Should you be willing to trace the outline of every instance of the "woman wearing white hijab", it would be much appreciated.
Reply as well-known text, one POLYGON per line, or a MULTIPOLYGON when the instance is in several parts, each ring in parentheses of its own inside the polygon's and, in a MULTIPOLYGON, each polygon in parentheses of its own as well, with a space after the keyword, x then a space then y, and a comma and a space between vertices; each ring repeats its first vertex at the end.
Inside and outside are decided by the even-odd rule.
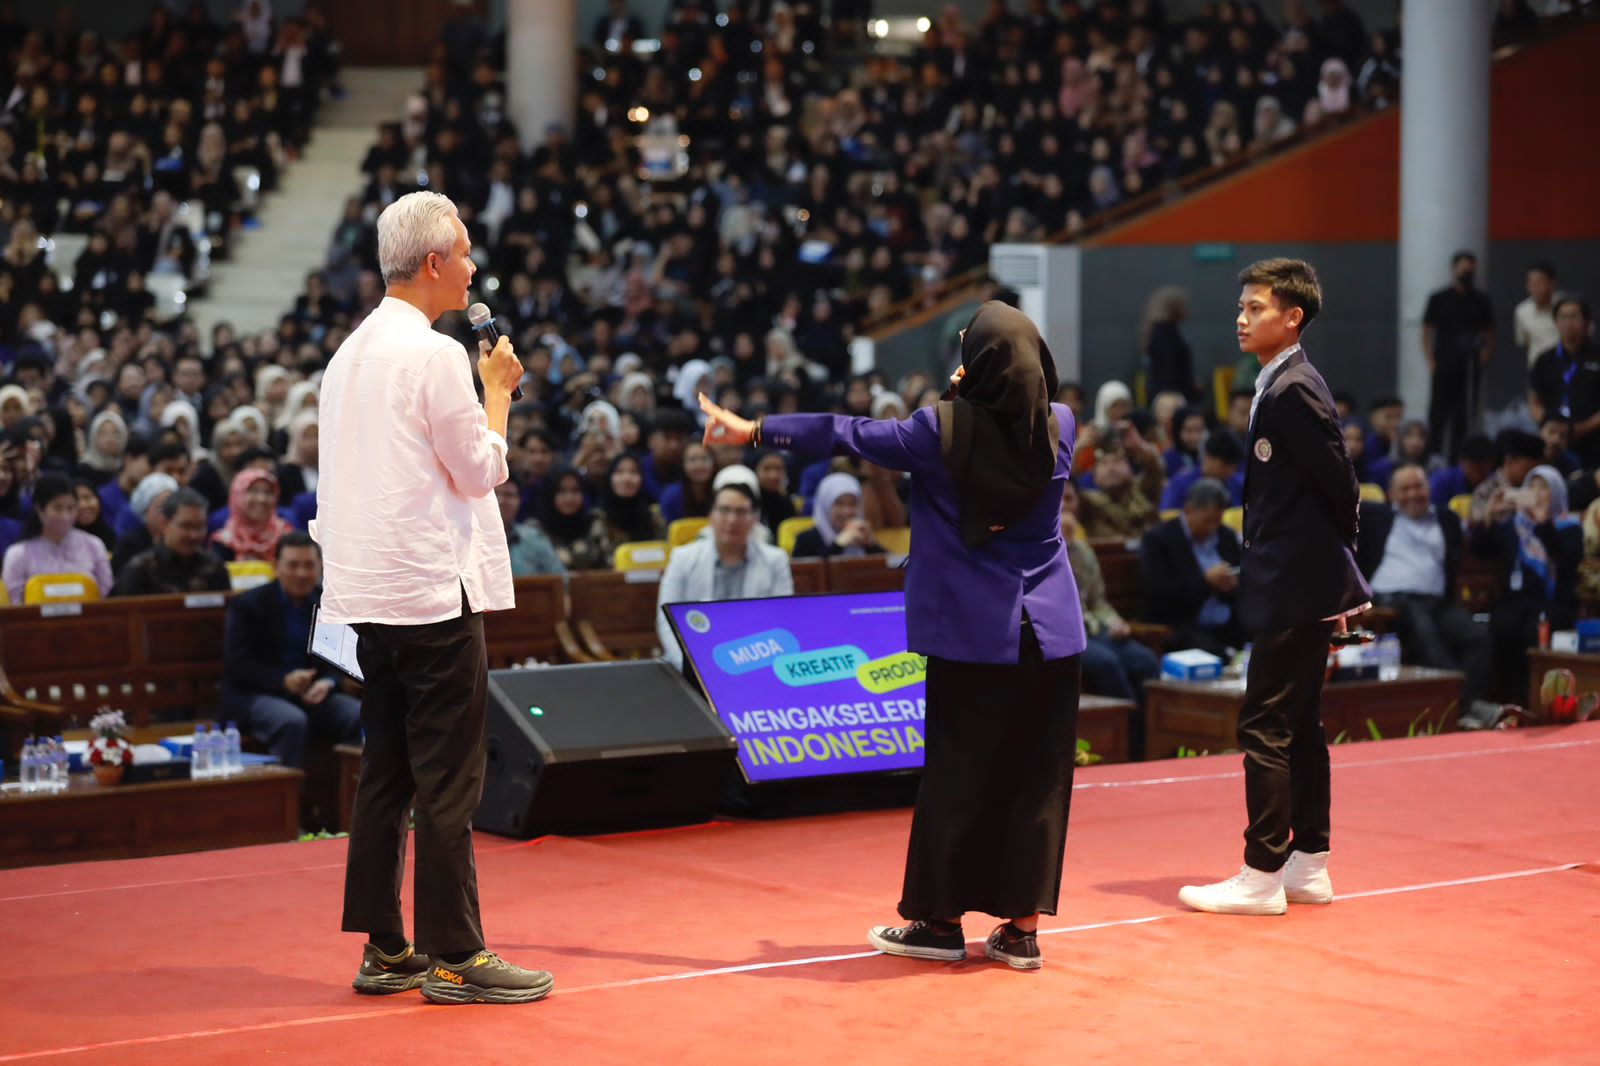
POLYGON ((646 418, 653 417, 655 408, 654 379, 648 374, 637 370, 626 374, 622 377, 617 394, 618 405, 621 409, 631 411, 646 418))
POLYGON ((291 422, 286 431, 287 436, 285 457, 278 470, 280 497, 286 507, 298 496, 315 491, 318 479, 318 453, 319 435, 318 412, 314 409, 304 411, 291 422))
POLYGON ((286 399, 291 379, 290 372, 284 368, 271 363, 259 368, 256 373, 254 394, 256 405, 268 418, 274 417, 286 399))
POLYGON ((697 398, 703 384, 711 375, 711 367, 707 360, 697 358, 687 361, 680 369, 673 386, 674 395, 685 409, 694 412, 702 425, 706 417, 700 412, 697 398))
POLYGON ((77 366, 75 373, 77 388, 82 392, 90 381, 107 377, 106 370, 108 356, 104 349, 96 348, 84 354, 77 366))
POLYGON ((315 412, 318 405, 318 384, 311 381, 300 381, 291 386, 284 402, 275 419, 275 429, 286 431, 299 416, 307 411, 315 412))
POLYGON ((82 465, 86 467, 92 480, 97 479, 102 483, 121 472, 129 434, 127 426, 119 411, 107 408, 91 420, 87 437, 87 447, 81 459, 82 465))
POLYGON ((236 423, 249 439, 250 444, 265 447, 269 442, 270 429, 266 415, 259 408, 249 405, 243 405, 234 409, 229 418, 236 423))
POLYGON ((228 506, 230 486, 237 471, 237 458, 253 443, 248 430, 238 421, 236 413, 216 423, 212 430, 209 453, 204 462, 198 464, 191 477, 188 486, 206 497, 211 511, 216 511, 228 506))
POLYGON ((27 390, 17 384, 0 385, 0 429, 8 430, 17 422, 33 414, 33 401, 27 390))
POLYGON ((620 447, 622 432, 620 416, 615 406, 605 400, 596 400, 588 404, 583 410, 580 416, 577 435, 580 440, 589 433, 597 431, 605 435, 612 446, 620 447))
POLYGON ((872 398, 871 412, 873 419, 893 419, 900 420, 908 417, 905 403, 899 394, 893 391, 886 389, 872 398))
POLYGON ((836 472, 822 478, 814 498, 812 514, 815 525, 795 539, 793 557, 814 557, 855 556, 884 553, 885 549, 876 542, 873 531, 862 510, 863 489, 859 480, 850 473, 836 472))
POLYGON ((1127 385, 1119 381, 1113 380, 1105 383, 1097 390, 1093 423, 1096 429, 1104 431, 1112 428, 1114 423, 1125 419, 1132 409, 1133 403, 1132 394, 1127 385))
POLYGON ((1351 97, 1350 90, 1352 78, 1348 67, 1343 60, 1335 56, 1324 61, 1321 67, 1317 90, 1319 102, 1324 115, 1329 116, 1346 112, 1351 107, 1351 97))
POLYGON ((161 414, 160 421, 162 429, 176 428, 192 458, 198 460, 206 454, 202 445, 198 414, 193 406, 185 400, 175 400, 168 402, 161 414))

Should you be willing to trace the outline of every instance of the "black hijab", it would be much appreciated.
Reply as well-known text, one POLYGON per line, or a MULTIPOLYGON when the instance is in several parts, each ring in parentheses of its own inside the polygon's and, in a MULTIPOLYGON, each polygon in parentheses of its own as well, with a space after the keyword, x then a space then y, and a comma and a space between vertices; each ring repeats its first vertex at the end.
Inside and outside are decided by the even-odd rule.
MULTIPOLYGON (((104 543, 109 553, 115 547, 116 535, 107 520, 102 502, 100 512, 94 523, 88 525, 78 524, 77 528, 98 538, 104 543)), ((84 478, 74 478, 73 483, 74 489, 85 488, 97 495, 97 489, 94 483, 84 478)))
POLYGON ((576 481, 581 492, 583 488, 583 477, 573 468, 564 468, 554 472, 545 479, 542 512, 539 517, 544 530, 557 545, 568 545, 582 538, 588 533, 592 520, 587 502, 573 515, 563 515, 556 506, 556 498, 563 484, 570 479, 576 481))
POLYGON ((988 301, 978 308, 961 341, 964 376, 938 408, 943 459, 960 496, 962 541, 969 549, 983 546, 995 534, 1022 516, 1038 501, 1054 477, 1061 429, 1049 402, 1059 386, 1054 360, 1033 323, 1023 313, 999 301, 988 301))
POLYGON ((610 525, 622 531, 631 542, 654 539, 654 527, 649 500, 645 494, 642 481, 642 467, 636 456, 624 451, 611 462, 602 496, 602 505, 610 525), (617 494, 612 486, 612 479, 620 465, 625 462, 632 463, 638 471, 641 479, 640 486, 632 496, 624 497, 617 494))
MULTIPOLYGON (((761 487, 758 505, 760 511, 762 523, 775 534, 783 521, 796 516, 793 498, 786 492, 773 492, 761 487)), ((782 456, 781 452, 769 449, 760 451, 751 467, 758 470, 761 463, 769 456, 782 456)))

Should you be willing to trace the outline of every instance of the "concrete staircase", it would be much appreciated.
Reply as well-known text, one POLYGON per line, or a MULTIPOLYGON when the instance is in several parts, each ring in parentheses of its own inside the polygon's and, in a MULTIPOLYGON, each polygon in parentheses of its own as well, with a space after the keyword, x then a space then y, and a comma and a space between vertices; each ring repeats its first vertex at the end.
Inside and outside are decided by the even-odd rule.
POLYGON ((344 201, 365 186, 359 168, 367 150, 376 139, 378 124, 400 119, 405 98, 421 85, 421 71, 409 68, 356 68, 343 71, 346 98, 325 102, 311 141, 299 160, 286 166, 277 191, 264 198, 257 212, 258 227, 237 232, 232 256, 227 262, 215 264, 207 296, 192 303, 189 310, 207 344, 213 323, 230 321, 240 333, 273 328, 303 289, 306 274, 322 265, 329 240, 342 215, 344 201))

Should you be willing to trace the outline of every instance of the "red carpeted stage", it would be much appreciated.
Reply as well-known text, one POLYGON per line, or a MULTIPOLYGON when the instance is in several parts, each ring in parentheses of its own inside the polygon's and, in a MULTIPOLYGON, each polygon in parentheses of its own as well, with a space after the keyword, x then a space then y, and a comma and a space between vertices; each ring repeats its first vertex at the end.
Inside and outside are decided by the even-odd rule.
POLYGON ((0 1004, 0 1062, 213 1063, 232 1061, 347 1062, 447 1057, 450 1062, 722 1063, 1001 1062, 1035 1058, 1143 1063, 1279 1058, 1289 1062, 1594 1063, 1600 1055, 1600 722, 1571 728, 1363 743, 1335 749, 1335 884, 1341 900, 1330 908, 1293 907, 1286 918, 1222 917, 1183 912, 1174 901, 1180 884, 1231 874, 1240 856, 1241 783, 1237 756, 1094 768, 1079 774, 1061 915, 1045 922, 1045 970, 1021 974, 980 959, 988 919, 968 919, 974 956, 960 965, 919 963, 867 953, 865 927, 892 918, 909 814, 895 811, 766 823, 722 823, 657 833, 519 843, 484 835, 477 854, 490 944, 514 960, 553 969, 558 987, 550 1001, 526 1007, 429 1007, 415 994, 369 1000, 350 992, 360 939, 337 933, 344 843, 338 841, 0 872, 0 933, 10 972, 0 1004))

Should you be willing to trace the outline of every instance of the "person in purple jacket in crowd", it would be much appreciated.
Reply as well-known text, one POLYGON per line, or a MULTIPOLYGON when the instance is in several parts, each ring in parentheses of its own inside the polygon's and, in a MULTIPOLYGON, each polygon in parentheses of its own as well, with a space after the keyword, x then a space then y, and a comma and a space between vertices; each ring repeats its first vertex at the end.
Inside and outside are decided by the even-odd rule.
POLYGON ((987 939, 985 955, 1022 970, 1042 965, 1036 934, 1039 915, 1056 913, 1074 769, 1081 654, 1086 644, 1079 598, 1060 531, 1060 500, 1071 469, 1076 427, 1070 408, 1049 402, 1058 387, 1054 361, 1031 320, 1005 303, 983 303, 962 335, 962 365, 944 402, 899 421, 837 415, 773 415, 758 423, 742 419, 701 396, 708 444, 751 443, 819 455, 848 455, 912 475, 910 518, 912 541, 905 596, 908 649, 927 655, 925 764, 913 819, 899 912, 906 925, 873 927, 868 941, 883 953, 952 962, 966 957, 961 919, 970 910, 1007 918, 987 939))

